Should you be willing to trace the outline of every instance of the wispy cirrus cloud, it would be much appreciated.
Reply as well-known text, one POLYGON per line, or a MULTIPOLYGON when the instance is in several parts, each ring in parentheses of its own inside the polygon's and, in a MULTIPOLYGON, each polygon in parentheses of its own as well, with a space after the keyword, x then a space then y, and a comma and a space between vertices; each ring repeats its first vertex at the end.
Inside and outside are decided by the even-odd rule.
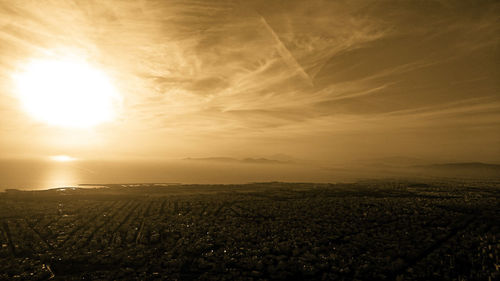
MULTIPOLYGON (((0 84, 4 94, 0 98, 3 117, 18 107, 10 91, 9 76, 23 60, 40 56, 57 56, 72 53, 83 57, 110 73, 124 96, 124 113, 115 124, 110 124, 102 134, 111 144, 127 136, 130 148, 146 140, 151 148, 140 150, 142 154, 203 153, 203 149, 245 153, 240 140, 249 140, 244 146, 267 146, 264 150, 285 149, 288 155, 295 150, 307 155, 308 148, 317 154, 336 155, 326 148, 333 138, 349 140, 354 135, 373 140, 373 148, 380 153, 392 153, 391 146, 377 139, 376 134, 398 135, 396 127, 417 135, 430 135, 436 127, 445 127, 455 132, 464 126, 488 125, 490 129, 477 132, 472 143, 479 143, 482 138, 497 137, 488 131, 497 125, 499 95, 498 38, 500 5, 494 1, 465 2, 449 1, 404 2, 396 1, 203 1, 53 1, 40 2, 0 1, 0 84), (161 143, 167 137, 169 144, 161 143)), ((23 136, 21 128, 27 124, 20 113, 0 122, 2 128, 11 128, 12 139, 23 136)), ((455 135, 441 136, 443 142, 457 143, 455 135)), ((341 143, 353 151, 359 145, 354 141, 341 143)), ((492 157, 500 156, 500 151, 491 149, 492 157)), ((425 154, 425 149, 415 144, 419 152, 425 154)), ((37 128, 39 135, 47 128, 37 128)))

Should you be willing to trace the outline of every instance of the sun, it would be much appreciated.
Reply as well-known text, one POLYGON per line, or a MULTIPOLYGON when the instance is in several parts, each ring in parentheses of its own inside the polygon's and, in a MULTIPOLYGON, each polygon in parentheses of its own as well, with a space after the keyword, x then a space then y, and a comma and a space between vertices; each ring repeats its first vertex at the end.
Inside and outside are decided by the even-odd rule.
POLYGON ((17 95, 25 111, 35 119, 50 125, 71 128, 86 128, 95 126, 104 122, 112 121, 116 116, 121 97, 109 78, 106 74, 83 60, 69 59, 56 60, 52 59, 37 59, 29 62, 19 72, 14 75, 14 79, 17 95))

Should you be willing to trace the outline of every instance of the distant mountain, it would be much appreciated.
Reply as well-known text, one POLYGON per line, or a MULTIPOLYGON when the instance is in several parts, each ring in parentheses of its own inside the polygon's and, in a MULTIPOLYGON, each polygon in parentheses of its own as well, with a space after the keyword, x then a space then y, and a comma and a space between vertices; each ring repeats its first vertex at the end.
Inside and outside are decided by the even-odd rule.
POLYGON ((246 158, 240 161, 247 163, 268 164, 278 164, 287 163, 282 161, 272 159, 262 158, 246 158))
POLYGON ((189 158, 185 158, 182 160, 195 161, 204 161, 223 162, 237 162, 241 160, 239 160, 235 158, 225 157, 211 157, 199 158, 195 158, 187 157, 189 158))
POLYGON ((292 163, 292 162, 296 163, 297 162, 301 162, 302 160, 286 154, 278 153, 279 154, 274 154, 267 157, 269 159, 278 160, 276 161, 285 162, 292 163))
POLYGON ((424 171, 427 173, 436 175, 441 176, 449 176, 461 178, 500 178, 500 164, 493 164, 477 162, 458 162, 454 163, 448 163, 425 165, 418 165, 413 167, 420 171, 424 171))
POLYGON ((475 169, 493 169, 495 170, 500 169, 500 164, 493 164, 478 162, 459 162, 457 163, 452 163, 436 164, 421 166, 419 167, 445 168, 445 169, 449 168, 454 169, 458 168, 475 169))
POLYGON ((248 158, 240 159, 228 157, 212 157, 198 158, 194 158, 188 157, 190 158, 185 158, 182 160, 193 161, 203 161, 210 162, 231 163, 236 163, 257 164, 288 164, 292 162, 265 158, 248 158))

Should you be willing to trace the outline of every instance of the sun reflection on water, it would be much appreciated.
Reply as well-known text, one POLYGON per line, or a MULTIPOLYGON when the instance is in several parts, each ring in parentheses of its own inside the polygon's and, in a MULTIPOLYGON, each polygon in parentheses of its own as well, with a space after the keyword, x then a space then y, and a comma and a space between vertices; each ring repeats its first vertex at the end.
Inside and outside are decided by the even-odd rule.
POLYGON ((68 156, 64 157, 60 157, 52 160, 57 162, 50 166, 50 167, 45 174, 43 180, 45 188, 53 188, 74 186, 78 186, 78 176, 77 169, 72 165, 69 162, 75 161, 73 160, 75 159, 68 156))
POLYGON ((52 156, 49 158, 53 161, 60 162, 71 162, 77 160, 76 158, 66 155, 54 155, 56 156, 52 156))

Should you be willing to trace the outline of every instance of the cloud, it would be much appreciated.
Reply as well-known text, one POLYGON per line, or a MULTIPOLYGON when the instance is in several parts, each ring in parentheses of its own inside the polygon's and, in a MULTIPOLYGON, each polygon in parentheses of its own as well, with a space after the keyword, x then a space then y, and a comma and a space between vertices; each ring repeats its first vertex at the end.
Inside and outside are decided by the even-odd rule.
MULTIPOLYGON (((346 139, 355 134, 370 138, 378 131, 390 135, 398 135, 392 128, 403 128, 417 135, 427 135, 437 126, 459 131, 460 126, 497 126, 499 96, 498 37, 500 26, 497 17, 500 6, 496 1, 481 1, 474 3, 451 1, 404 2, 398 1, 216 1, 43 1, 45 2, 0 1, 0 88, 5 93, 0 100, 0 114, 16 117, 0 121, 1 129, 10 128, 11 139, 21 138, 26 124, 32 124, 20 113, 12 114, 18 107, 10 91, 9 76, 23 61, 32 57, 74 54, 84 57, 110 74, 125 98, 124 115, 107 129, 114 133, 102 133, 111 143, 126 136, 132 146, 147 140, 152 149, 143 148, 140 153, 157 154, 153 149, 176 150, 174 143, 184 143, 185 152, 201 143, 210 148, 235 152, 243 150, 240 140, 249 140, 245 145, 255 150, 263 143, 271 148, 303 146, 317 152, 323 150, 333 138, 346 139), (160 141, 168 138, 169 148, 160 141)), ((477 134, 477 138, 493 136, 485 129, 477 134)))

